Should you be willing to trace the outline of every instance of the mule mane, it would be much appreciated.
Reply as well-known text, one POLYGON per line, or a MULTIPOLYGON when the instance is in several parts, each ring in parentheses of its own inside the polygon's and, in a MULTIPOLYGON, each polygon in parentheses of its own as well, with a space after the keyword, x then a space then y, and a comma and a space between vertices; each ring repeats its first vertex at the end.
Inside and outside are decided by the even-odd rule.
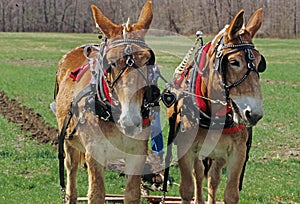
POLYGON ((225 27, 221 30, 219 32, 214 38, 212 41, 212 44, 215 44, 219 39, 225 32, 229 25, 227 25, 229 24, 225 25, 225 27))

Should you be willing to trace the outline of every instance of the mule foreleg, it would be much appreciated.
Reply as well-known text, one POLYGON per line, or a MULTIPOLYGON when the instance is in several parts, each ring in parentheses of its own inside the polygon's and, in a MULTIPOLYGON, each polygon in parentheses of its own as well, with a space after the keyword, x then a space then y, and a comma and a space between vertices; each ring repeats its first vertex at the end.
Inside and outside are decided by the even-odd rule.
POLYGON ((65 200, 67 204, 75 204, 77 201, 77 196, 76 179, 76 175, 78 167, 78 165, 80 161, 80 152, 71 146, 66 142, 65 143, 64 148, 66 157, 65 158, 65 165, 67 173, 67 181, 66 192, 66 196, 65 200))
POLYGON ((193 175, 194 163, 196 158, 196 154, 192 149, 189 149, 187 153, 178 160, 178 164, 180 169, 181 177, 180 189, 179 189, 182 200, 182 204, 190 204, 192 199, 193 199, 194 193, 194 179, 193 175))
POLYGON ((238 141, 236 142, 235 147, 231 153, 230 154, 227 161, 227 181, 224 196, 224 200, 226 204, 237 204, 239 201, 239 186, 240 178, 243 167, 246 157, 246 150, 247 132, 245 129, 245 131, 241 133, 242 135, 238 141))
POLYGON ((126 185, 125 196, 124 203, 127 204, 140 204, 141 194, 141 190, 140 186, 141 184, 141 175, 129 175, 127 176, 126 185))
POLYGON ((89 184, 88 195, 88 203, 91 204, 103 204, 105 201, 105 195, 104 176, 104 167, 99 164, 91 155, 87 153, 85 159, 86 157, 86 161, 88 169, 89 184))
POLYGON ((202 184, 203 179, 205 175, 204 174, 204 167, 202 161, 197 158, 195 159, 194 168, 195 179, 196 187, 195 185, 196 190, 195 197, 195 204, 204 204, 205 202, 203 197, 202 184))
POLYGON ((147 156, 148 146, 148 138, 150 134, 150 128, 146 128, 140 136, 139 134, 139 140, 128 137, 124 137, 124 147, 126 147, 124 154, 125 158, 125 166, 126 182, 126 186, 124 198, 124 204, 140 204, 141 194, 141 177, 143 173, 144 168, 147 156))
POLYGON ((141 176, 143 172, 144 166, 147 157, 141 154, 138 156, 129 156, 126 160, 126 170, 125 172, 127 176, 126 184, 125 197, 124 203, 127 204, 140 204, 141 194, 141 176))
POLYGON ((207 180, 208 184, 208 204, 215 204, 216 202, 216 195, 217 189, 220 183, 222 174, 222 168, 226 162, 224 159, 214 159, 216 160, 212 160, 212 162, 210 168, 208 172, 208 176, 207 180))

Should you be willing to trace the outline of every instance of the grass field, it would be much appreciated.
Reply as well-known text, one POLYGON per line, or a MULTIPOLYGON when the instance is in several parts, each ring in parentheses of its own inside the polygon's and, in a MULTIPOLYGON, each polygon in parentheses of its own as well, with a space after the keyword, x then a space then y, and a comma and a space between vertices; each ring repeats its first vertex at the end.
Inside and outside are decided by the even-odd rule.
MULTIPOLYGON (((246 171, 243 189, 239 203, 300 203, 300 113, 299 109, 300 99, 300 46, 299 39, 256 39, 255 44, 258 50, 263 53, 267 61, 268 67, 265 73, 261 74, 262 85, 264 100, 265 116, 254 129, 253 145, 246 171)), ((92 42, 98 42, 97 36, 92 34, 25 33, 0 33, 0 91, 5 91, 9 97, 15 99, 27 107, 31 108, 36 112, 41 114, 46 123, 52 126, 56 126, 55 117, 48 108, 53 99, 53 94, 56 66, 60 58, 69 50, 79 45, 92 42)), ((29 132, 20 131, 20 126, 7 122, 0 114, 0 204, 12 203, 60 203, 60 189, 58 179, 58 162, 55 147, 48 144, 40 144, 36 141, 28 139, 29 132)), ((177 35, 170 37, 151 37, 147 38, 148 44, 155 50, 157 62, 163 74, 167 79, 171 79, 173 71, 194 41, 177 35)), ((124 177, 120 177, 118 173, 106 172, 106 187, 107 193, 124 193, 124 177)), ((87 189, 87 175, 84 168, 80 168, 78 179, 79 196, 85 196, 87 189)), ((180 180, 177 167, 173 167, 170 174, 175 178, 175 183, 170 189, 169 195, 178 196, 178 184, 180 180)), ((218 193, 218 200, 222 200, 225 183, 224 177, 218 193)), ((167 125, 163 119, 164 135, 167 136, 167 125)), ((159 83, 162 89, 163 83, 159 83)))

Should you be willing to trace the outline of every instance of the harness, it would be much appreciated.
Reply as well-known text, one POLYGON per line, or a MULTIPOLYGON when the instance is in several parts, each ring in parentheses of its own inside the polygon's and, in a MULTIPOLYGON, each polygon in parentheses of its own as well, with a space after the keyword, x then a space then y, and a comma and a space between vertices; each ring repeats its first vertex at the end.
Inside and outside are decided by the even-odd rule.
POLYGON ((58 137, 59 176, 62 195, 63 200, 65 200, 65 187, 66 189, 64 178, 64 143, 65 139, 71 139, 76 132, 78 123, 83 124, 85 123, 84 112, 89 111, 96 115, 100 119, 107 122, 116 122, 121 113, 120 106, 118 101, 114 97, 113 89, 118 80, 122 77, 123 73, 130 67, 136 69, 146 82, 145 93, 141 110, 143 121, 143 126, 146 126, 150 124, 150 120, 149 116, 151 108, 157 104, 160 97, 160 91, 155 85, 151 84, 151 81, 148 77, 153 72, 153 68, 155 61, 155 57, 154 53, 143 40, 135 39, 127 39, 125 25, 123 25, 123 39, 113 41, 109 43, 107 39, 104 39, 102 44, 86 45, 82 47, 84 50, 83 54, 89 62, 74 70, 70 75, 71 78, 80 80, 80 78, 84 73, 79 74, 83 70, 89 70, 91 74, 90 82, 78 95, 74 97, 70 104, 69 109, 58 137), (123 55, 126 59, 125 64, 116 76, 111 82, 107 77, 107 72, 110 72, 112 68, 107 61, 106 56, 110 49, 121 46, 125 45, 125 49, 123 51, 123 55), (143 72, 139 66, 134 62, 133 55, 132 45, 134 44, 149 49, 151 56, 148 62, 144 65, 142 67, 147 66, 147 76, 143 72), (67 136, 67 129, 74 114, 80 118, 72 131, 67 136), (85 97, 85 104, 81 112, 78 111, 78 103, 85 97), (98 55, 96 58, 90 58, 89 54, 92 50, 97 51, 98 55))
MULTIPOLYGON (((241 116, 239 108, 229 96, 230 89, 239 85, 248 77, 251 71, 253 71, 259 75, 259 72, 263 72, 265 69, 265 61, 262 55, 261 62, 257 68, 254 63, 255 58, 252 50, 256 50, 255 49, 253 44, 244 43, 240 35, 239 37, 240 43, 233 45, 225 45, 224 42, 223 37, 220 38, 214 51, 215 55, 213 71, 221 75, 219 82, 224 91, 223 98, 217 99, 208 98, 202 95, 201 86, 202 76, 203 72, 207 70, 206 67, 209 63, 206 63, 207 53, 210 48, 211 44, 210 42, 204 45, 202 40, 199 47, 195 54, 195 56, 191 66, 181 72, 181 76, 177 73, 178 78, 174 80, 172 86, 176 89, 180 89, 181 93, 178 98, 183 98, 184 102, 181 111, 181 116, 185 115, 191 122, 192 120, 195 127, 197 125, 203 128, 220 129, 224 128, 223 133, 227 134, 237 132, 245 127, 242 125, 234 126, 233 115, 235 113, 241 116), (225 64, 228 55, 243 50, 245 53, 245 58, 247 65, 247 71, 241 78, 233 83, 229 84, 226 77, 227 71, 225 64), (213 116, 208 108, 208 102, 215 104, 219 104, 224 107, 213 116), (184 81, 185 85, 184 89, 180 88, 180 84, 184 81)), ((184 131, 184 127, 182 127, 182 131, 184 131)))

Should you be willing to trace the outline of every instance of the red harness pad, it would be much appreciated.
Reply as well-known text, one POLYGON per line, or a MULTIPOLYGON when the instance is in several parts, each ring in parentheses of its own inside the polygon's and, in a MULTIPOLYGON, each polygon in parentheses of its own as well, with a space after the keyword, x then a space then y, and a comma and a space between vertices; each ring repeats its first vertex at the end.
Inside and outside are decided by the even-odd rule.
MULTIPOLYGON (((71 71, 71 74, 70 72, 69 77, 73 79, 73 81, 80 81, 81 77, 86 73, 86 71, 90 69, 90 65, 89 62, 78 67, 71 71)), ((104 76, 102 79, 103 91, 107 100, 111 103, 112 103, 112 99, 109 93, 109 89, 107 84, 104 78, 104 76)), ((96 62, 96 60, 93 61, 96 62)))
POLYGON ((78 67, 71 71, 71 74, 70 72, 69 77, 73 79, 73 81, 80 81, 81 78, 88 69, 90 69, 90 65, 91 64, 87 63, 85 64, 84 64, 78 67))
MULTIPOLYGON (((206 63, 206 56, 209 49, 211 45, 211 42, 208 42, 203 49, 201 54, 201 58, 198 67, 199 71, 196 77, 195 91, 195 95, 199 96, 203 96, 201 89, 202 75, 202 71, 206 63)), ((207 105, 203 98, 199 97, 196 97, 196 102, 198 106, 202 111, 207 112, 207 105)))
MULTIPOLYGON (((197 103, 198 108, 202 110, 203 112, 208 113, 208 108, 205 99, 202 98, 203 94, 201 89, 202 77, 202 72, 205 67, 207 58, 207 53, 211 46, 211 42, 208 42, 202 50, 201 55, 198 66, 198 71, 196 76, 195 85, 194 95, 199 96, 201 97, 195 97, 196 105, 197 103)), ((232 134, 240 131, 246 127, 243 125, 238 125, 230 128, 224 128, 222 132, 224 134, 232 134)), ((224 116, 228 113, 232 111, 232 107, 228 104, 224 109, 219 110, 216 114, 216 116, 224 116)))

